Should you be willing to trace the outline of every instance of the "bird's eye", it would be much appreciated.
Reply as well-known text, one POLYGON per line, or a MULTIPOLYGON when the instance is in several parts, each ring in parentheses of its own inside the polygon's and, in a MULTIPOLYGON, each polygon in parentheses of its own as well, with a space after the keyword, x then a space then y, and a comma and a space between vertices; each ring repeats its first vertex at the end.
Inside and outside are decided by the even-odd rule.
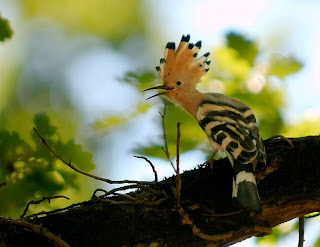
POLYGON ((182 83, 181 81, 177 81, 176 83, 179 87, 182 83))

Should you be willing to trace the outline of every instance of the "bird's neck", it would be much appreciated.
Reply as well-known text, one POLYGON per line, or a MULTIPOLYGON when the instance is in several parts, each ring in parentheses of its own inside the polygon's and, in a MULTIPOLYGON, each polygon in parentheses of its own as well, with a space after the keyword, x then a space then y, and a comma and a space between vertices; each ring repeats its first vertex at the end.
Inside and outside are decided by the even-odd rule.
POLYGON ((173 102, 178 104, 191 115, 195 117, 196 119, 196 114, 198 106, 202 100, 205 94, 198 91, 197 89, 193 88, 194 89, 190 89, 187 91, 176 93, 174 91, 172 92, 173 94, 169 97, 173 102))

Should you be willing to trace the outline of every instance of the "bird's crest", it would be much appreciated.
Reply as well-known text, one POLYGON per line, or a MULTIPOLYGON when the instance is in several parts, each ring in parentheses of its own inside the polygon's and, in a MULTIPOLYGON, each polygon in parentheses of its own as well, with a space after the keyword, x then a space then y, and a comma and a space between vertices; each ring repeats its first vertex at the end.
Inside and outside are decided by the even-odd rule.
POLYGON ((194 44, 189 42, 190 38, 190 35, 183 35, 181 41, 179 45, 176 50, 174 42, 168 42, 165 49, 164 58, 160 58, 160 66, 157 66, 156 69, 164 83, 184 79, 191 83, 195 84, 199 82, 201 77, 208 72, 210 63, 207 59, 210 53, 208 52, 198 58, 197 57, 201 47, 201 41, 199 41, 194 44))

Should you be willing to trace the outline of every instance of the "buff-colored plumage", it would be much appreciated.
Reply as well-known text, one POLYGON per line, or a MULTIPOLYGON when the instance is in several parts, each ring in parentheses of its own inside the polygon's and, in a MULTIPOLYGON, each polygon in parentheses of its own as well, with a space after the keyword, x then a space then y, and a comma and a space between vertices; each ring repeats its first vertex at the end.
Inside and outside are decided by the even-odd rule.
POLYGON ((165 86, 172 86, 169 84, 178 80, 184 80, 190 83, 195 84, 199 82, 201 77, 209 70, 210 61, 207 60, 209 53, 207 53, 202 56, 197 58, 198 53, 201 47, 201 41, 199 41, 195 44, 189 43, 190 36, 188 35, 182 37, 181 41, 177 49, 175 49, 175 43, 169 42, 166 47, 164 57, 160 61, 160 67, 157 68, 159 75, 164 82, 165 86))

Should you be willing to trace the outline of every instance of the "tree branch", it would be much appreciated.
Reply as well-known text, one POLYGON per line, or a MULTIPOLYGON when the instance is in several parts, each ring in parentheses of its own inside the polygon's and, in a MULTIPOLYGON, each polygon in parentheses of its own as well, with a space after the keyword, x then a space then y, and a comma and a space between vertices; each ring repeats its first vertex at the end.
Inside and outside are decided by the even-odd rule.
MULTIPOLYGON (((10 228, 15 227, 17 227, 21 229, 24 229, 33 233, 34 233, 43 239, 48 240, 47 244, 52 244, 52 246, 61 247, 70 247, 70 245, 63 240, 58 236, 55 235, 40 225, 33 224, 22 219, 16 219, 8 218, 0 216, 0 227, 4 226, 8 229, 13 230, 10 228)), ((21 246, 28 246, 24 244, 24 240, 22 239, 20 247, 21 246)), ((14 246, 16 245, 14 244, 12 245, 10 244, 7 245, 14 246)))
MULTIPOLYGON (((225 159, 216 160, 214 168, 200 167, 180 174, 183 185, 181 189, 180 202, 184 210, 197 227, 210 236, 219 236, 219 239, 212 240, 211 246, 226 246, 253 236, 263 236, 271 233, 271 228, 294 218, 299 218, 311 213, 320 211, 320 151, 320 136, 296 138, 290 139, 293 144, 294 149, 284 139, 271 139, 264 142, 267 152, 267 165, 258 163, 256 171, 256 178, 263 208, 261 215, 243 211, 232 213, 238 211, 231 199, 233 173, 229 161, 225 159)), ((181 225, 181 217, 176 210, 176 192, 171 190, 176 186, 176 176, 158 182, 152 189, 156 190, 159 194, 147 189, 142 189, 126 194, 138 200, 131 200, 116 193, 110 194, 106 197, 94 197, 90 200, 44 216, 40 218, 34 217, 28 220, 34 224, 41 224, 47 229, 57 235, 61 235, 71 246, 134 246, 140 244, 144 246, 156 243, 160 246, 206 246, 208 241, 200 238, 190 231, 190 225, 181 225)), ((0 226, 0 239, 7 235, 8 231, 0 226)))

